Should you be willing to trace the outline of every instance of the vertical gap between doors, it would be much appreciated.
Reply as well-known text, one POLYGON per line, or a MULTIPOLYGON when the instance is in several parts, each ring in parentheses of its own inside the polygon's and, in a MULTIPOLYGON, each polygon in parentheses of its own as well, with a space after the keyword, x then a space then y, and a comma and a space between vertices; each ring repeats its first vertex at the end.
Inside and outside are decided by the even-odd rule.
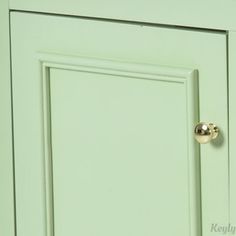
POLYGON ((230 213, 230 177, 230 116, 230 98, 229 79, 230 74, 229 71, 229 61, 230 63, 229 54, 230 54, 229 49, 229 32, 227 32, 226 35, 226 59, 227 77, 227 121, 228 125, 227 129, 228 133, 227 135, 228 141, 228 220, 229 225, 231 220, 230 213))
POLYGON ((13 179, 13 191, 14 217, 14 226, 15 236, 17 236, 17 218, 16 199, 16 185, 15 166, 15 148, 14 129, 14 113, 13 94, 13 82, 12 73, 13 75, 12 68, 12 50, 11 25, 11 16, 10 11, 8 11, 8 15, 9 19, 8 18, 9 24, 9 43, 10 61, 10 83, 11 101, 11 116, 12 134, 12 155, 13 179))

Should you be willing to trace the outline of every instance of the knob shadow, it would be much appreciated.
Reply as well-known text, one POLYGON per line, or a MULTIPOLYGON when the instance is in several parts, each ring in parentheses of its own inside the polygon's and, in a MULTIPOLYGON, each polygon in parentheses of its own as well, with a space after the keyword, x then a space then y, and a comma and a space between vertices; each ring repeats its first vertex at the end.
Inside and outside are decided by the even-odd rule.
POLYGON ((212 145, 217 148, 220 148, 224 143, 224 134, 221 133, 223 132, 220 132, 217 138, 211 141, 211 145, 212 145))

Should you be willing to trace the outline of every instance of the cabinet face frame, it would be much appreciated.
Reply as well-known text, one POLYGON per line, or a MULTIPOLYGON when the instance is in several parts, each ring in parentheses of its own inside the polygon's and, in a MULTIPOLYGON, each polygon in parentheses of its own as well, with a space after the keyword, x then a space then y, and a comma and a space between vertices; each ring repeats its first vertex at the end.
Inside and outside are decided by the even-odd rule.
POLYGON ((8 0, 1 0, 0 3, 0 141, 0 187, 1 185, 0 194, 0 235, 11 236, 15 235, 14 209, 14 205, 13 176, 13 169, 12 128, 11 101, 11 86, 10 63, 10 56, 9 17, 8 0))
POLYGON ((128 1, 104 0, 82 0, 78 1, 74 0, 60 0, 62 1, 53 0, 49 1, 45 0, 9 0, 10 8, 13 10, 17 10, 33 12, 40 12, 58 14, 80 16, 101 18, 132 21, 169 25, 176 25, 184 27, 192 27, 209 29, 228 30, 236 30, 235 12, 236 2, 232 0, 222 0, 214 1, 210 0, 202 1, 195 1, 179 0, 175 2, 171 0, 141 1, 132 0, 128 1))

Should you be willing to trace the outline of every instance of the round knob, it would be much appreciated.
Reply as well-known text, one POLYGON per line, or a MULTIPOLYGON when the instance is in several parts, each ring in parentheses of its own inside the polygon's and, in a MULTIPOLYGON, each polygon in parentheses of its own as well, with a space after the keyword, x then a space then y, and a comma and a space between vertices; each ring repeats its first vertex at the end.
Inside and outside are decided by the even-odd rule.
POLYGON ((195 127, 194 131, 195 135, 195 139, 201 144, 205 144, 209 142, 214 139, 216 139, 219 133, 219 130, 217 126, 212 123, 208 123, 202 122, 198 124, 195 127))

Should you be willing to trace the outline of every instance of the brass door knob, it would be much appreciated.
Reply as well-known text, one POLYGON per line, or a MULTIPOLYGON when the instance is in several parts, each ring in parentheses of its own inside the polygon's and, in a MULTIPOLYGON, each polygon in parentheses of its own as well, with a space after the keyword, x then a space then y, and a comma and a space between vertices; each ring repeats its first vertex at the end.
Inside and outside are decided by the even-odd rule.
POLYGON ((214 139, 216 139, 219 133, 219 130, 217 126, 212 123, 200 122, 202 123, 200 123, 196 125, 194 130, 195 138, 200 144, 205 144, 209 142, 214 139))

